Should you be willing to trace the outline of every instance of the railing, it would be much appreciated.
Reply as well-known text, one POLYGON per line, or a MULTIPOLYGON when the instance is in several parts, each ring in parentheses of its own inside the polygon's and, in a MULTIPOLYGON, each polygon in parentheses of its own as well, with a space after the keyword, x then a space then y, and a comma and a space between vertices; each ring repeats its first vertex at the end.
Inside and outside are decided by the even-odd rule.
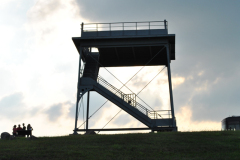
POLYGON ((172 118, 171 114, 171 110, 161 110, 157 111, 150 111, 149 116, 148 114, 149 118, 153 119, 168 118, 172 118))
POLYGON ((147 116, 152 119, 169 118, 171 118, 171 110, 165 110, 155 111, 151 111, 146 108, 142 105, 140 103, 136 102, 136 95, 134 94, 125 94, 120 90, 115 87, 99 76, 98 77, 97 82, 110 91, 120 98, 122 99, 133 107, 137 108, 138 110, 147 116))
POLYGON ((166 20, 162 21, 158 21, 142 22, 125 22, 107 23, 85 23, 87 24, 82 23, 81 26, 81 31, 84 32, 90 32, 107 31, 116 31, 133 30, 143 30, 160 29, 168 29, 168 25, 166 20))
MULTIPOLYGON (((131 94, 126 94, 124 93, 120 90, 115 87, 99 76, 98 77, 97 82, 110 91, 120 98, 122 99, 127 103, 133 107, 134 107, 147 116, 150 115, 150 110, 149 110, 137 102, 136 101, 135 99, 130 96, 129 95, 131 94)), ((135 93, 134 96, 136 96, 135 93)), ((132 93, 131 95, 133 95, 132 93)))

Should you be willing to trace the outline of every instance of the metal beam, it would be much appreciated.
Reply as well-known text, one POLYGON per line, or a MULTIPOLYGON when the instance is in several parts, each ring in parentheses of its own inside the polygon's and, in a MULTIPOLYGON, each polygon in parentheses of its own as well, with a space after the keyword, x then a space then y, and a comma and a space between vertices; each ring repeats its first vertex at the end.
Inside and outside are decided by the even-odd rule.
MULTIPOLYGON (((105 46, 106 45, 93 46, 96 48, 106 48, 121 47, 141 47, 156 46, 164 46, 167 44, 165 43, 155 43, 151 45, 147 44, 148 45, 134 44, 130 45, 130 44, 116 45, 111 45, 105 46)), ((85 47, 87 47, 86 45, 85 47)))
MULTIPOLYGON (((130 40, 128 39, 122 38, 114 39, 84 39, 76 37, 74 37, 73 40, 75 44, 75 45, 79 46, 80 45, 86 47, 97 47, 95 48, 101 47, 108 46, 106 47, 113 46, 127 46, 125 45, 131 46, 140 45, 138 46, 146 45, 151 46, 149 45, 160 44, 165 44, 169 43, 169 39, 170 37, 157 37, 151 38, 146 40, 146 38, 135 38, 130 40)), ((175 36, 175 35, 171 37, 171 38, 174 38, 175 36)), ((174 43, 174 39, 173 40, 174 43)))
POLYGON ((88 130, 88 121, 89 117, 88 119, 89 115, 89 103, 90 95, 90 91, 88 91, 88 95, 86 96, 88 96, 87 101, 87 109, 86 122, 86 130, 88 130))
POLYGON ((80 45, 79 49, 80 47, 79 61, 78 76, 77 90, 77 94, 76 107, 75 123, 75 127, 74 132, 73 134, 77 134, 76 129, 77 131, 77 127, 78 113, 78 106, 80 98, 80 88, 79 90, 80 84, 80 78, 81 64, 81 59, 82 49, 80 45))
MULTIPOLYGON (((160 130, 158 131, 163 130, 170 130, 170 129, 174 130, 176 128, 172 127, 158 127, 156 128, 113 128, 99 129, 88 129, 88 131, 121 131, 136 130, 151 130, 156 131, 160 130)), ((77 129, 78 132, 82 132, 86 131, 86 129, 77 129)))
POLYGON ((171 111, 173 123, 173 127, 176 127, 175 121, 174 108, 173 97, 172 88, 171 75, 170 60, 169 45, 166 45, 167 55, 167 68, 168 74, 169 90, 170 97, 171 111))

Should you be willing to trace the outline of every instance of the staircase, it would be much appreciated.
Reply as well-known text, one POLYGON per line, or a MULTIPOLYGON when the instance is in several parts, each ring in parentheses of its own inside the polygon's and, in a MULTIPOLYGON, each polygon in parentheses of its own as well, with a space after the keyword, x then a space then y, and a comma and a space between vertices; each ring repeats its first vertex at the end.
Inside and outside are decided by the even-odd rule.
POLYGON ((127 94, 123 93, 123 92, 112 85, 102 78, 103 77, 98 76, 97 83, 98 81, 98 84, 102 86, 112 92, 116 96, 120 98, 125 102, 127 103, 132 107, 136 108, 137 109, 141 112, 148 117, 148 115, 149 115, 151 111, 146 108, 140 104, 141 103, 136 102, 136 94, 132 93, 134 94, 127 94))
POLYGON ((83 74, 80 84, 81 95, 85 94, 88 90, 93 90, 97 92, 104 97, 131 115, 150 128, 158 127, 161 126, 168 127, 173 126, 174 121, 173 121, 172 117, 167 118, 163 118, 158 111, 151 111, 136 101, 136 94, 132 93, 133 94, 126 94, 112 85, 102 78, 103 77, 98 76, 99 68, 97 61, 99 57, 99 53, 89 53, 86 59, 86 63, 83 74))
POLYGON ((93 53, 95 52, 91 53, 89 52, 86 57, 86 62, 87 62, 84 69, 83 76, 84 77, 89 77, 95 80, 97 80, 98 73, 99 71, 99 66, 97 62, 98 62, 99 58, 99 53, 93 53))

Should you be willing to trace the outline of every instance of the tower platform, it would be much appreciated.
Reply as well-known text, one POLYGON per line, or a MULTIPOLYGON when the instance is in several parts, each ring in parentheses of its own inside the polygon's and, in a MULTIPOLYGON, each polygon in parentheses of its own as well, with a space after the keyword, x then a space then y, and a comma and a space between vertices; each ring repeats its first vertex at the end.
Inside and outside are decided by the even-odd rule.
MULTIPOLYGON (((161 21, 159 22, 146 22, 126 23, 108 23, 88 24, 84 24, 87 28, 82 27, 82 32, 81 37, 73 37, 72 39, 77 49, 79 49, 79 46, 84 47, 94 47, 98 49, 100 55, 99 62, 105 67, 112 67, 135 66, 144 66, 150 59, 155 58, 146 66, 163 65, 167 65, 166 48, 165 50, 164 45, 169 44, 170 56, 170 62, 175 59, 175 34, 168 34, 167 22, 161 21), (130 27, 138 29, 138 25, 142 27, 138 30, 124 30, 124 28, 127 29, 130 27), (102 26, 109 26, 109 28, 105 28, 101 31, 101 27, 97 27, 93 30, 94 26, 102 26), (161 28, 163 24, 164 28, 162 29, 151 29, 151 27, 157 28, 155 27, 161 28), (116 24, 123 27, 119 27, 116 29, 123 29, 121 30, 115 30, 116 24), (154 57, 162 48, 161 54, 159 54, 155 57, 154 57), (92 30, 87 30, 90 25, 92 30), (113 25, 114 24, 114 27, 110 27, 113 25)), ((83 54, 82 56, 84 63, 86 58, 86 54, 83 54)))

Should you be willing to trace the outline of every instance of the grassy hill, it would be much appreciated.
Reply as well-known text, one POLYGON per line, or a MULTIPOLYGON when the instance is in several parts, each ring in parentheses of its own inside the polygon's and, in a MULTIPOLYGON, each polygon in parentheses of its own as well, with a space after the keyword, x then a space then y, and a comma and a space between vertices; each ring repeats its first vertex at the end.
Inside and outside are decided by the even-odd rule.
POLYGON ((85 136, 83 135, 56 137, 41 137, 36 140, 27 140, 24 138, 18 138, 14 140, 0 140, 0 160, 9 159, 76 159, 127 159, 194 159, 240 159, 240 131, 218 131, 216 132, 169 132, 155 133, 133 134, 100 135, 89 135, 85 136))

